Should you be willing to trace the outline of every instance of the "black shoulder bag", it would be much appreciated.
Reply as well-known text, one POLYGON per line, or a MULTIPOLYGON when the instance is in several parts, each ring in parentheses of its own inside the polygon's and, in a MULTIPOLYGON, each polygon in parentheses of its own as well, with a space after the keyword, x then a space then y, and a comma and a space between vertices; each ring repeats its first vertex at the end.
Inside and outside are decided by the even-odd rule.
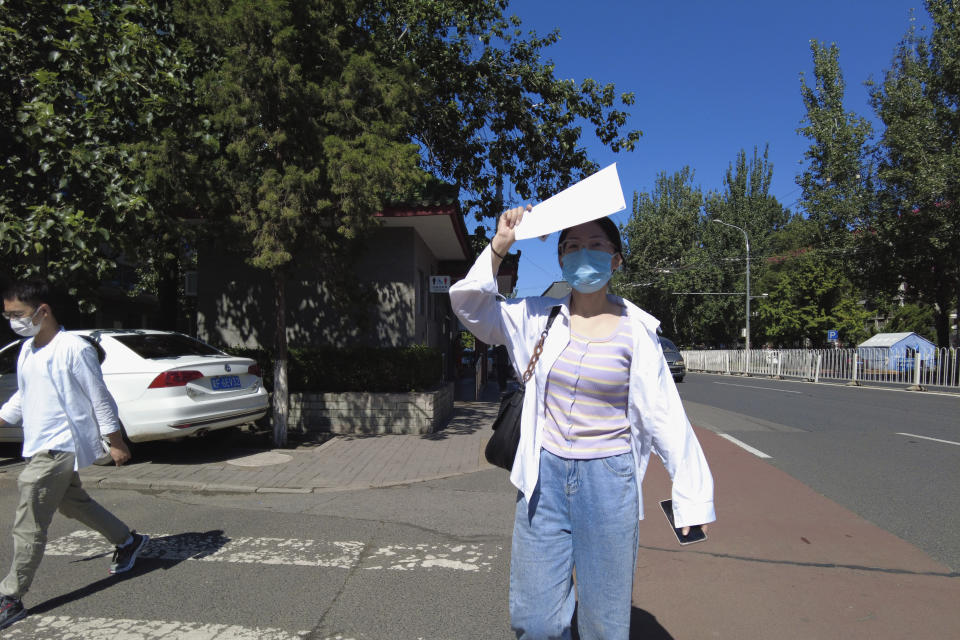
POLYGON ((511 471, 517 453, 521 430, 521 417, 526 385, 532 376, 536 364, 542 352, 545 339, 553 322, 560 311, 560 306, 553 306, 545 328, 541 334, 522 379, 522 383, 519 389, 504 395, 496 418, 492 427, 494 431, 485 448, 485 456, 488 463, 511 471))

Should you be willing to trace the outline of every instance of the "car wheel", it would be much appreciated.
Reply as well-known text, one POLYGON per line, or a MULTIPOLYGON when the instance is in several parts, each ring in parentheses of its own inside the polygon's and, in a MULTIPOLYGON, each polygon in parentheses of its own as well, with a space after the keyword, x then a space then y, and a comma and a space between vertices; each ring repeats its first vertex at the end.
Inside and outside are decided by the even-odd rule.
POLYGON ((680 383, 682 383, 683 382, 684 376, 674 376, 674 378, 675 382, 680 383))

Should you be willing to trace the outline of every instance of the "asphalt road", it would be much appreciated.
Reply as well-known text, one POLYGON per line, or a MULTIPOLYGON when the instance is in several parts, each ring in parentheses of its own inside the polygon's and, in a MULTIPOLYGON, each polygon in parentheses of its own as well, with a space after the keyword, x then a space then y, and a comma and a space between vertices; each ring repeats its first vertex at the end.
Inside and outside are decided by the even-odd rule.
MULTIPOLYGON (((132 572, 116 577, 107 575, 111 549, 98 535, 59 515, 53 519, 47 550, 33 587, 24 600, 31 615, 2 633, 4 640, 111 638, 126 640, 167 637, 223 638, 231 640, 335 640, 373 638, 405 640, 457 638, 500 639, 510 636, 506 592, 514 492, 499 469, 446 480, 392 488, 324 494, 290 495, 212 495, 96 490, 95 497, 131 525, 154 536, 132 572)), ((0 492, 0 514, 14 513, 16 491, 0 492)), ((0 535, 0 558, 9 559, 13 550, 9 534, 0 535)))
POLYGON ((774 380, 768 378, 691 374, 678 386, 692 423, 730 436, 769 457, 767 461, 817 491, 899 537, 910 542, 953 569, 960 570, 960 450, 960 396, 907 391, 774 380))

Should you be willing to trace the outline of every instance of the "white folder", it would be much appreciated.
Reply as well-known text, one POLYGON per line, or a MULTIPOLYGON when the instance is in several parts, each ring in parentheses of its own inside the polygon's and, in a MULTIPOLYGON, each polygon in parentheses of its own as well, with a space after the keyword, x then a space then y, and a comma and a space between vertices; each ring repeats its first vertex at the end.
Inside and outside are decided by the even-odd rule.
POLYGON ((626 208, 624 196, 615 163, 614 163, 533 207, 531 211, 525 213, 521 222, 515 229, 515 238, 519 240, 542 236, 619 212, 626 208))

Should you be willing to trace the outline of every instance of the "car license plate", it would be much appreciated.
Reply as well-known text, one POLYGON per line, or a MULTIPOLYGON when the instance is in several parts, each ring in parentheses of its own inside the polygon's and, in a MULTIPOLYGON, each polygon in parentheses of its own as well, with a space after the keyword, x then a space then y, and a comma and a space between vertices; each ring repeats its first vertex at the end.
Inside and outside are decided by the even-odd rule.
POLYGON ((211 378, 211 385, 213 390, 219 390, 236 389, 241 387, 241 384, 239 376, 233 375, 227 375, 225 376, 220 376, 211 378))

